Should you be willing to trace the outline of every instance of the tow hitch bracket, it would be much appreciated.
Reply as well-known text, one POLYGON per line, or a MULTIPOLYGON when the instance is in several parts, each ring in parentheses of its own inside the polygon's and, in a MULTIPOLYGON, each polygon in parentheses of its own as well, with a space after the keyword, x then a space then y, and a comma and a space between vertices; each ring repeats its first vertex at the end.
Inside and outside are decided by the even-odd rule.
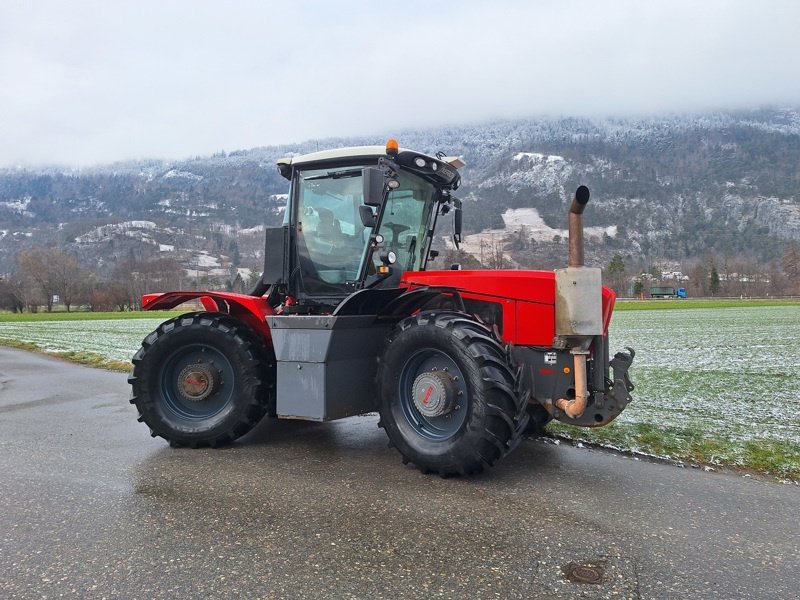
POLYGON ((632 363, 635 356, 635 352, 631 347, 626 347, 627 352, 617 352, 611 361, 610 366, 613 372, 613 385, 611 390, 611 394, 617 402, 621 408, 627 405, 632 399, 630 394, 635 388, 628 375, 628 370, 632 363))

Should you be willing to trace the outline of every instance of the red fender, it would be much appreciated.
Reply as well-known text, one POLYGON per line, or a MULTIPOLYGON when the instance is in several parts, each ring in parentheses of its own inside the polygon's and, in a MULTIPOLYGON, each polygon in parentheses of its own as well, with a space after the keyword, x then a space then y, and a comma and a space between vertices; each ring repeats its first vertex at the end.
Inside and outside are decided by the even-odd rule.
POLYGON ((271 334, 265 318, 274 315, 275 311, 268 303, 265 297, 259 297, 227 292, 189 291, 144 294, 142 297, 142 310, 165 310, 172 309, 190 300, 199 299, 206 311, 226 313, 246 323, 266 339, 271 341, 271 334))

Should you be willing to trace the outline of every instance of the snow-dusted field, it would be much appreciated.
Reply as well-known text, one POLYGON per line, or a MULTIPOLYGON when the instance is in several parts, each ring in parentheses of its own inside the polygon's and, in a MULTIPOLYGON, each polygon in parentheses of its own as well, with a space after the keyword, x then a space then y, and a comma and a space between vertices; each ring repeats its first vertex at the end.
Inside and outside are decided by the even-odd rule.
POLYGON ((800 360, 800 306, 745 308, 619 311, 614 314, 611 327, 612 347, 615 351, 626 345, 638 351, 631 372, 635 384, 634 401, 617 420, 621 422, 648 423, 660 426, 706 430, 715 435, 722 433, 731 441, 745 441, 769 438, 800 445, 800 378, 797 373, 800 360))
MULTIPOLYGON (((612 347, 614 351, 630 345, 638 352, 631 373, 636 386, 634 401, 617 421, 623 423, 647 423, 659 426, 700 429, 735 442, 769 438, 800 445, 800 378, 797 373, 800 360, 800 306, 744 308, 620 311, 614 314, 611 330, 612 347)), ((32 342, 44 349, 54 351, 90 351, 115 360, 127 361, 139 347, 141 340, 161 322, 162 318, 144 319, 47 321, 39 322, 0 322, 0 338, 32 342)))
POLYGON ((34 343, 45 351, 68 351, 91 352, 113 360, 128 361, 139 347, 144 337, 153 330, 165 319, 161 318, 151 319, 77 320, 29 322, 0 322, 0 340, 7 339, 34 343))

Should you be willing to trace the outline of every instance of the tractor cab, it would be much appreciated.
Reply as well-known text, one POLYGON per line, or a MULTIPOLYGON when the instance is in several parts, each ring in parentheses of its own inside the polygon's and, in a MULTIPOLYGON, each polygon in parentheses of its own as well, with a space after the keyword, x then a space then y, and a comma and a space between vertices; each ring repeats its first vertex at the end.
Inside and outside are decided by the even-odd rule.
MULTIPOLYGON (((400 148, 391 139, 387 147, 362 147, 320 152, 283 159, 278 164, 281 174, 292 183, 282 226, 267 231, 266 268, 260 284, 262 293, 273 285, 281 303, 302 314, 329 314, 337 305, 356 291, 367 288, 397 288, 403 273, 425 269, 437 220, 443 214, 460 211, 459 201, 451 195, 461 182, 457 169, 465 164, 457 158, 446 157, 436 158, 400 148)), ((457 217, 455 236, 460 235, 460 221, 457 217)))

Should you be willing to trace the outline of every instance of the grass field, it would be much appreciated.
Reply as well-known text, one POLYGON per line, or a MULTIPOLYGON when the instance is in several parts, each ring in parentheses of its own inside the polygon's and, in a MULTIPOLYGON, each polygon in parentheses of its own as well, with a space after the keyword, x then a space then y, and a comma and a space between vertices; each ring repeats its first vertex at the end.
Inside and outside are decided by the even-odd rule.
POLYGON ((638 350, 631 373, 635 384, 634 401, 616 421, 607 427, 589 430, 556 424, 549 427, 554 431, 578 440, 609 444, 616 447, 709 464, 745 466, 800 480, 800 379, 797 375, 797 363, 800 356, 800 303, 779 306, 704 308, 686 310, 652 310, 620 311, 614 315, 611 329, 612 347, 616 350, 628 345, 638 350))
MULTIPOLYGON (((148 318, 96 318, 85 320, 73 316, 64 320, 56 320, 49 318, 38 320, 26 319, 22 320, 0 319, 0 344, 42 351, 84 364, 120 371, 130 371, 130 359, 145 336, 171 315, 146 313, 130 313, 144 315, 148 318)), ((70 313, 70 315, 94 315, 94 313, 70 313)))
MULTIPOLYGON (((800 302, 662 300, 621 302, 611 324, 611 338, 614 351, 630 345, 638 351, 631 373, 635 386, 634 401, 612 425, 596 429, 571 428, 555 422, 549 426, 551 433, 576 441, 588 442, 685 461, 749 468, 787 479, 800 480, 800 378, 797 373, 800 350, 800 302)), ((129 360, 144 337, 162 321, 175 313, 62 313, 58 315, 13 315, 0 313, 0 343, 57 353, 70 360, 123 371, 129 369, 129 360)))

